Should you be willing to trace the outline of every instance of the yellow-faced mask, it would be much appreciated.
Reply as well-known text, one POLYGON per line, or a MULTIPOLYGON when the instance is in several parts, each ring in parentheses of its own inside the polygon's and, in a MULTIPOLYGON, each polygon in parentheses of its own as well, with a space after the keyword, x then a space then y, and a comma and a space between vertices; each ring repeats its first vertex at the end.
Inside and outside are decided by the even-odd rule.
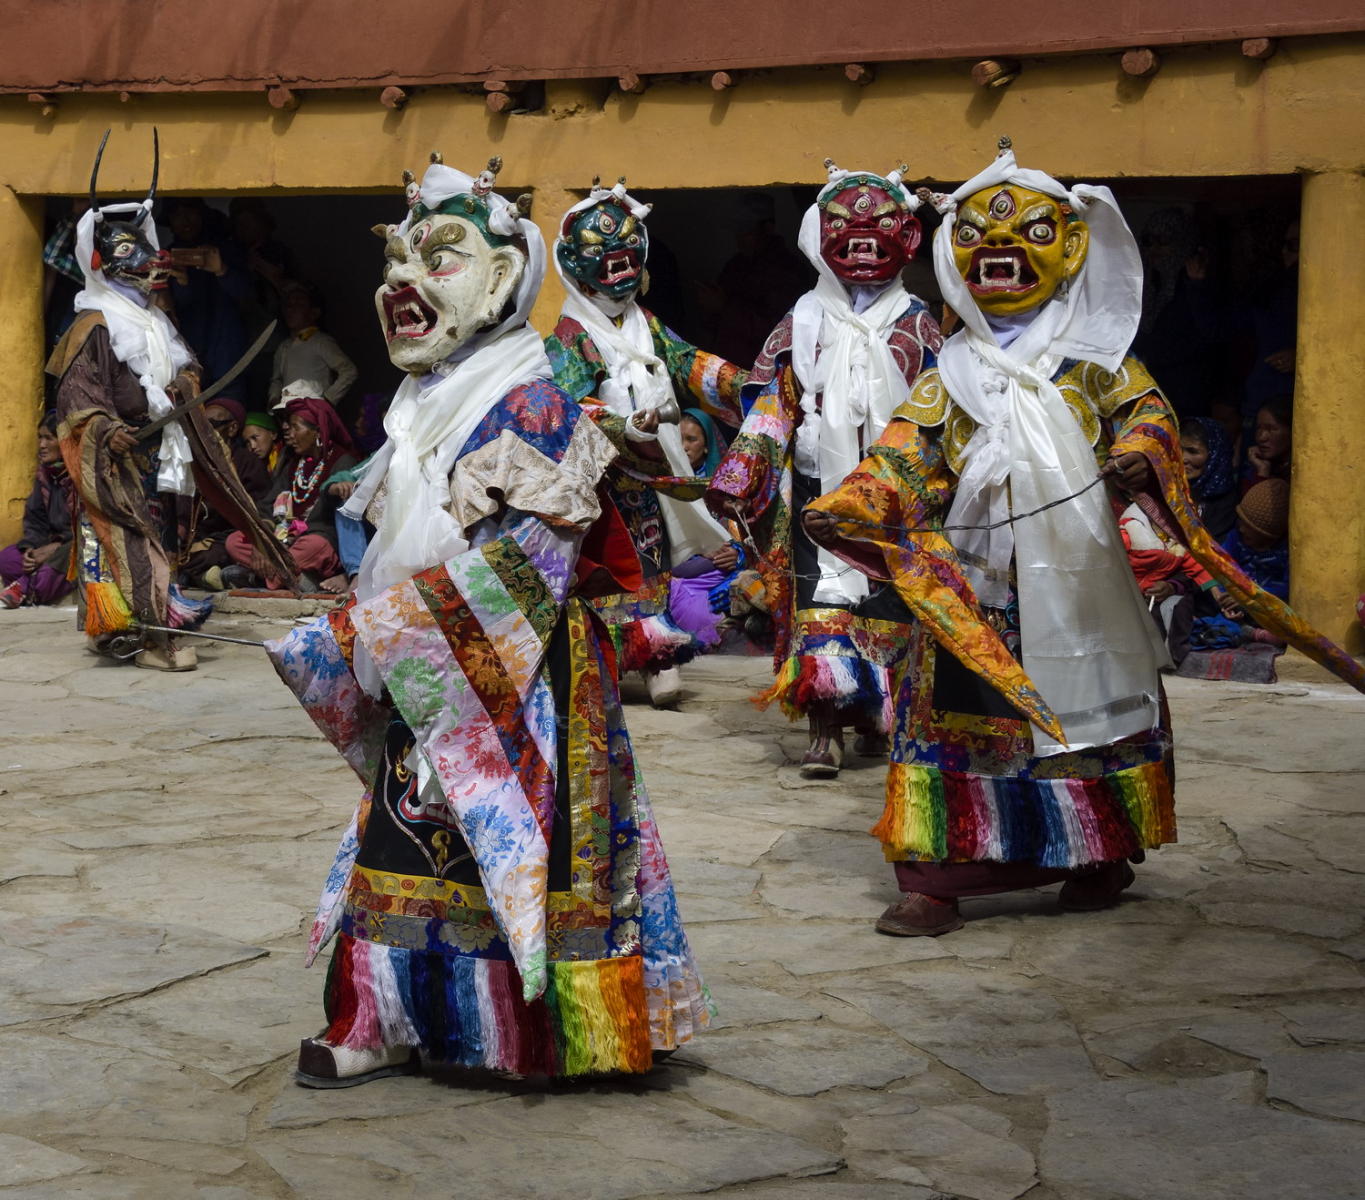
POLYGON ((1065 202, 1027 188, 1009 184, 985 188, 966 199, 957 209, 952 248, 956 266, 978 306, 991 317, 1011 316, 1037 308, 1053 296, 1064 281, 1073 278, 1084 263, 1088 248, 1089 230, 1065 202))

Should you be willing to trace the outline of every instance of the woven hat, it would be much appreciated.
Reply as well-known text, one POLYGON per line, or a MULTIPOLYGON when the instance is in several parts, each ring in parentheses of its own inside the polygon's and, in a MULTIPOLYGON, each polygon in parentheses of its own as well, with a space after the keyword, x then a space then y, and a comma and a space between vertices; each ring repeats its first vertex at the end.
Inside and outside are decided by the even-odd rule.
POLYGON ((1290 490, 1288 481, 1278 478, 1262 480, 1249 489, 1236 509, 1238 517, 1263 536, 1273 541, 1284 540, 1288 531, 1290 490))

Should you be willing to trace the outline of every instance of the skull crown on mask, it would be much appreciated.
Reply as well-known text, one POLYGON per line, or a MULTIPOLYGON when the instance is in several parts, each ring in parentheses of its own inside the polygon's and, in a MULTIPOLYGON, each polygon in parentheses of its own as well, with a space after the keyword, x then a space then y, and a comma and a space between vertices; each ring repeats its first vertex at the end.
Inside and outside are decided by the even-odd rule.
POLYGON ((624 300, 641 287, 645 278, 644 269, 648 254, 648 233, 643 219, 631 213, 620 199, 610 197, 589 208, 571 215, 566 221, 555 252, 563 269, 587 291, 595 292, 614 300, 624 300))
POLYGON ((971 195, 957 209, 952 244, 955 265, 979 307, 990 316, 1007 317, 1035 309, 1053 297, 1064 282, 1074 278, 1084 263, 1089 243, 1088 228, 1064 201, 1016 184, 989 187, 971 195))
POLYGON ((144 294, 167 287, 170 256, 152 245, 143 228, 143 223, 149 215, 155 198, 159 173, 159 132, 154 128, 154 158, 152 178, 146 198, 129 219, 107 214, 98 203, 97 182, 101 160, 111 132, 106 130, 96 154, 90 182, 90 207, 95 216, 91 270, 103 272, 107 278, 144 294))
POLYGON ((411 214, 406 231, 397 226, 377 226, 374 231, 385 238, 383 281, 375 294, 376 307, 392 364, 412 374, 424 374, 456 352, 482 330, 497 323, 515 293, 527 265, 526 251, 516 238, 494 234, 488 227, 487 188, 450 197, 431 210, 422 204, 410 172, 404 174, 411 214))
POLYGON ((887 282, 896 277, 912 258, 922 238, 921 224, 901 197, 901 190, 889 180, 874 174, 858 174, 841 179, 839 190, 820 199, 820 252, 823 259, 844 284, 866 286, 887 282))

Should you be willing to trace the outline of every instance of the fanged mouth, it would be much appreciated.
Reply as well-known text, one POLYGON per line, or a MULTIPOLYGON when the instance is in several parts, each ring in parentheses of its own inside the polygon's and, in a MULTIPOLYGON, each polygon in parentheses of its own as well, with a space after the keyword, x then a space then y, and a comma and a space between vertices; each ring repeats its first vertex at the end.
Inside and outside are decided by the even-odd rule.
POLYGON ((832 257, 841 265, 848 267, 864 266, 869 267, 880 267, 889 261, 890 257, 877 238, 868 236, 855 236, 847 239, 844 245, 833 252, 832 257))
POLYGON ((437 321, 437 314, 411 285, 398 290, 387 292, 382 296, 386 318, 386 338, 390 341, 400 338, 417 339, 425 336, 435 328, 437 321))
POLYGON ((629 250, 611 252, 605 258, 599 276, 600 283, 608 286, 637 277, 640 271, 634 252, 629 250))
POLYGON ((1038 277, 1029 265, 1025 252, 1019 248, 999 249, 981 249, 975 251, 966 279, 969 289, 975 294, 1023 293, 1031 290, 1038 284, 1038 277))

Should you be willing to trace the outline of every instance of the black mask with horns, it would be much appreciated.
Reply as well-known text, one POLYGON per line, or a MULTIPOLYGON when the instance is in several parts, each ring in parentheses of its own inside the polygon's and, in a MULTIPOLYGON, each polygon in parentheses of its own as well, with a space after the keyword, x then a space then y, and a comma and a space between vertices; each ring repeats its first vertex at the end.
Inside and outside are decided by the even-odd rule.
POLYGON ((97 196, 97 181, 100 164, 111 130, 106 130, 95 158, 90 184, 90 203, 94 218, 94 246, 91 263, 92 270, 101 271, 110 279, 144 292, 165 286, 169 255, 154 248, 143 230, 143 224, 151 212, 156 193, 159 170, 159 135, 154 127, 154 160, 151 184, 145 199, 130 215, 124 205, 101 209, 97 196))

